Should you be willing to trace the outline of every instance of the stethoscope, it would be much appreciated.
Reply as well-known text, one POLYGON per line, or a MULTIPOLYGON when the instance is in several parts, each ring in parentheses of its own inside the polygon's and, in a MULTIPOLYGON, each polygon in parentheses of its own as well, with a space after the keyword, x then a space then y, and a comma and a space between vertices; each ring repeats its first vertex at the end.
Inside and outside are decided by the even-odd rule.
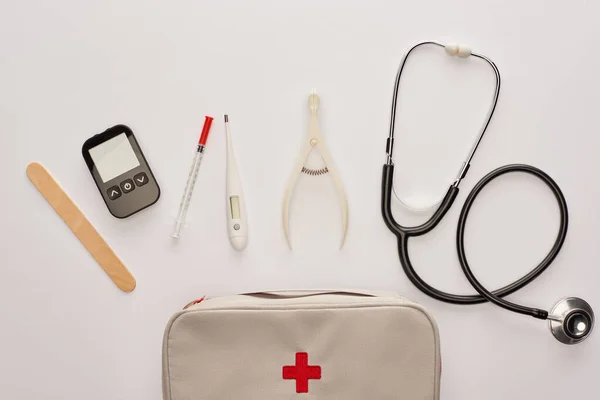
POLYGON ((467 173, 472 159, 485 133, 496 108, 500 89, 500 73, 493 61, 483 55, 472 52, 468 47, 460 45, 444 45, 430 40, 414 45, 403 57, 396 76, 393 95, 389 135, 386 146, 387 160, 383 167, 382 186, 382 212, 384 221, 388 227, 397 237, 400 262, 409 280, 419 289, 432 298, 449 303, 463 305, 484 303, 488 301, 510 311, 549 321, 549 328, 556 339, 565 344, 576 344, 588 337, 594 326, 594 314, 590 305, 582 299, 574 297, 568 297, 561 300, 549 311, 525 306, 506 301, 504 297, 524 287, 540 275, 554 260, 561 248, 566 237, 568 225, 568 211, 566 201, 559 187, 551 177, 541 170, 530 165, 518 164, 505 165, 490 172, 479 181, 468 195, 460 214, 457 230, 457 253, 462 270, 470 283, 480 295, 459 295, 444 292, 433 287, 423 280, 414 269, 411 263, 408 251, 408 238, 426 234, 436 227, 450 208, 457 196, 460 183, 467 173), (396 222, 391 210, 394 166, 393 161, 394 133, 399 86, 402 72, 408 58, 415 49, 427 45, 443 48, 449 56, 472 57, 485 61, 493 70, 495 75, 495 88, 492 103, 483 125, 459 173, 430 219, 421 225, 410 227, 403 226, 396 222), (560 213, 560 225, 556 241, 548 254, 536 268, 518 280, 492 293, 482 285, 472 272, 466 257, 464 236, 466 223, 469 212, 477 196, 487 184, 497 177, 512 172, 524 172, 537 177, 549 187, 558 202, 560 213))

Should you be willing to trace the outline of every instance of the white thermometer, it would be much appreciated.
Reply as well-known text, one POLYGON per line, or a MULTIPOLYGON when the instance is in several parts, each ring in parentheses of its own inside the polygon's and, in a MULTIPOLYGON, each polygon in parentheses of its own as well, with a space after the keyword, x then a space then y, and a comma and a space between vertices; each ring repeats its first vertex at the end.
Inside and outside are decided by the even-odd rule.
POLYGON ((228 115, 224 115, 226 135, 227 155, 226 188, 226 202, 228 235, 232 246, 238 251, 242 251, 246 248, 248 239, 248 229, 246 209, 245 204, 242 187, 235 159, 230 133, 228 115))

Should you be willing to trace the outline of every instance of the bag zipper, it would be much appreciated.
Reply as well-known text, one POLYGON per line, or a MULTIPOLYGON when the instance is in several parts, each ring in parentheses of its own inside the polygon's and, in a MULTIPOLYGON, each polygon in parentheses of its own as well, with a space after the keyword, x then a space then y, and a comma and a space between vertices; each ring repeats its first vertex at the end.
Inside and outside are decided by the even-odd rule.
POLYGON ((190 307, 200 303, 205 300, 206 300, 206 296, 202 296, 201 298, 193 301, 187 304, 183 309, 184 310, 188 309, 190 307))

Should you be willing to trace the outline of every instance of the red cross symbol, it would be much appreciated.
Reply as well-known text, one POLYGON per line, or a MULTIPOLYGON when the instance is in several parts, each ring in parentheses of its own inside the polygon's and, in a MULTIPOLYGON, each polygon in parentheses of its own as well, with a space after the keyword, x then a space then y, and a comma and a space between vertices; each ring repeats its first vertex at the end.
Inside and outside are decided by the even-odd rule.
POLYGON ((283 366, 283 379, 296 379, 296 393, 308 393, 308 383, 309 379, 321 379, 321 366, 308 366, 308 354, 305 352, 300 352, 295 354, 295 365, 291 366, 283 366))

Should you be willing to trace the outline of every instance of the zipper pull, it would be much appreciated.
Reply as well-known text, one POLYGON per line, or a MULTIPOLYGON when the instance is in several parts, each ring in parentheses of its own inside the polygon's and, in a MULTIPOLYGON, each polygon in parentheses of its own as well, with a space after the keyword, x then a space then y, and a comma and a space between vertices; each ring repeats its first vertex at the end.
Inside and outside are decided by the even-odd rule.
POLYGON ((190 307, 200 303, 206 299, 206 296, 202 296, 201 298, 193 301, 187 304, 183 309, 184 310, 188 309, 190 307))

